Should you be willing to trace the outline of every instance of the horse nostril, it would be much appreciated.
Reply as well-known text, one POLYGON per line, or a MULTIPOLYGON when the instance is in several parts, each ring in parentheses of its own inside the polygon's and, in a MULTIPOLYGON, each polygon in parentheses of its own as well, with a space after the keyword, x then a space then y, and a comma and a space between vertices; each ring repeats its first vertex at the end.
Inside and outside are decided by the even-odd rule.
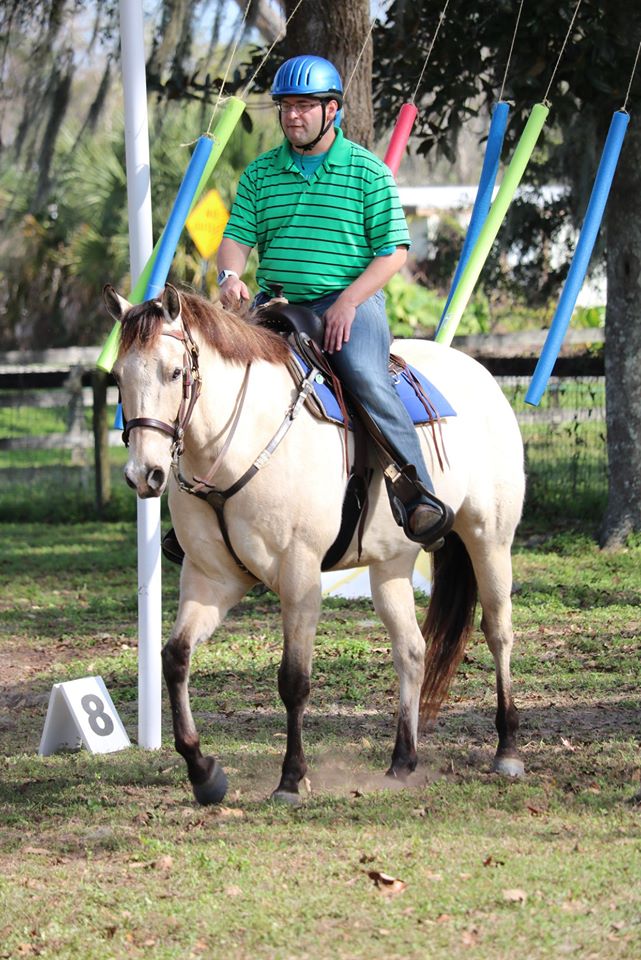
POLYGON ((123 472, 126 482, 129 487, 133 489, 136 489, 136 485, 132 478, 129 475, 126 466, 123 472))
POLYGON ((150 488, 155 489, 161 488, 164 482, 165 476, 164 471, 160 468, 155 468, 150 471, 147 477, 147 481, 150 488))

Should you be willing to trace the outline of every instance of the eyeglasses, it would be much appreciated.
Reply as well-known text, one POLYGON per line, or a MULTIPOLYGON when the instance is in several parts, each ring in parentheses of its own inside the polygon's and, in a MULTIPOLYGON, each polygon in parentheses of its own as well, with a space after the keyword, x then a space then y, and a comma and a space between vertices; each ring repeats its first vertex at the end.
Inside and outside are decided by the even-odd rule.
POLYGON ((298 115, 303 115, 309 112, 316 107, 320 105, 321 101, 319 100, 307 100, 294 103, 287 103, 283 101, 278 102, 277 107, 280 114, 286 114, 295 113, 298 115))

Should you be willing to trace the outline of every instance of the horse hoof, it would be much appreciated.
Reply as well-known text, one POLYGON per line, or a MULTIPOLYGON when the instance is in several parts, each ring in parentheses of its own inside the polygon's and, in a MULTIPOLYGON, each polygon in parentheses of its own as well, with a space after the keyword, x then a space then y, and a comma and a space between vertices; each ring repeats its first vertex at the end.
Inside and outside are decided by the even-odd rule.
POLYGON ((506 777, 517 779, 523 778, 525 774, 525 770, 523 762, 519 759, 514 757, 495 757, 492 766, 492 771, 506 777))
POLYGON ((385 777, 405 785, 408 782, 409 778, 414 771, 415 767, 409 767, 405 766, 396 768, 391 766, 386 772, 385 777))
POLYGON ((228 783, 227 777, 222 767, 219 762, 213 759, 208 777, 204 782, 197 784, 192 784, 193 793, 196 800, 200 805, 209 805, 221 803, 227 793, 228 783))
POLYGON ((271 795, 270 800, 274 802, 286 804, 290 806, 299 806, 303 803, 300 794, 280 789, 275 789, 271 795))

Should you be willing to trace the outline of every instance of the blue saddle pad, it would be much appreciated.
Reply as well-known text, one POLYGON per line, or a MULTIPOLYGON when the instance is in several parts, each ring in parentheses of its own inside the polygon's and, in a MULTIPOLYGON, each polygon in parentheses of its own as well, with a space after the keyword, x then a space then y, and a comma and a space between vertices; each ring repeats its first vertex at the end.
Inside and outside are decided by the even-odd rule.
MULTIPOLYGON (((393 377, 396 389, 399 396, 415 424, 422 424, 434 419, 457 416, 449 402, 435 386, 419 371, 415 367, 408 365, 409 369, 417 379, 435 411, 435 417, 429 417, 422 402, 417 395, 406 373, 403 372, 393 377)), ((320 405, 324 410, 326 418, 340 424, 344 423, 344 417, 335 396, 322 375, 318 376, 314 384, 314 393, 320 405)), ((306 375, 310 368, 298 354, 294 354, 299 365, 306 375)))

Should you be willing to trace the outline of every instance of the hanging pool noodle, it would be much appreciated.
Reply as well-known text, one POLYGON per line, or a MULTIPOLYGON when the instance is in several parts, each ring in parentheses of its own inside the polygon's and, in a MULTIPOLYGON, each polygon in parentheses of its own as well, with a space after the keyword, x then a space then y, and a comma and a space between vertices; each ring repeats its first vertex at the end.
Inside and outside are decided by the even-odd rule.
POLYGON ((478 188, 474 203, 471 217, 459 260, 436 332, 437 337, 460 278, 489 211, 496 180, 509 111, 509 103, 500 100, 494 106, 478 188))
MULTIPOLYGON (((197 142, 165 227, 152 265, 143 299, 148 300, 154 298, 163 290, 173 259, 178 242, 190 209, 194 196, 213 146, 212 140, 203 136, 197 142)), ((115 429, 123 429, 122 405, 118 402, 114 425, 115 429)))
MULTIPOLYGON (((200 197, 246 105, 240 98, 233 97, 228 101, 212 135, 212 139, 206 138, 212 146, 203 171, 192 195, 187 217, 200 197)), ((129 298, 131 303, 139 303, 146 299, 146 293, 155 262, 164 243, 164 238, 169 224, 167 224, 152 253, 137 281, 129 298)), ((117 356, 120 339, 120 323, 117 321, 108 337, 97 361, 97 367, 107 372, 111 372, 117 356)), ((190 167, 196 153, 195 149, 190 162, 190 167)), ((170 260, 174 257, 175 245, 170 260)))
POLYGON ((162 240, 147 283, 144 300, 151 300, 162 292, 170 269, 178 242, 191 208, 195 194, 214 143, 208 137, 200 137, 197 143, 162 235, 162 240))
POLYGON ((585 276, 601 222, 629 120, 629 113, 617 110, 613 115, 577 245, 558 305, 525 398, 526 402, 534 406, 538 405, 544 392, 555 362, 557 358, 585 276))
POLYGON ((414 103, 408 102, 401 107, 390 142, 384 157, 384 162, 390 169, 395 177, 396 175, 405 149, 407 145, 412 128, 418 112, 417 108, 414 103))
POLYGON ((549 112, 549 108, 543 104, 535 104, 508 168, 505 173, 497 195, 489 211, 451 300, 449 308, 439 328, 435 341, 446 345, 450 344, 503 220, 513 196, 519 184, 549 112))

